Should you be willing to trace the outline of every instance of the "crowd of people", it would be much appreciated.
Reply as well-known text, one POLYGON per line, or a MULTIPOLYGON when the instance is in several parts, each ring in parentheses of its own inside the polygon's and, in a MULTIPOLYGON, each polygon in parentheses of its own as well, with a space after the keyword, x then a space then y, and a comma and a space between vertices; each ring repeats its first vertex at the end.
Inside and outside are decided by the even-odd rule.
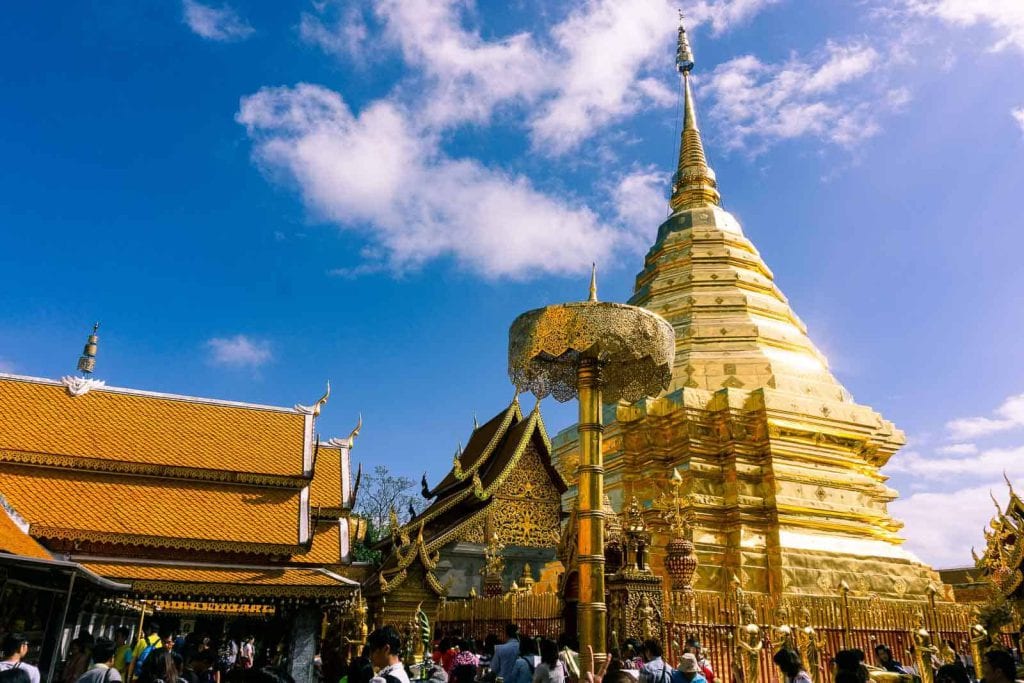
MULTIPOLYGON (((68 654, 53 680, 62 683, 289 683, 293 680, 283 671, 283 661, 272 661, 261 667, 256 666, 255 638, 251 636, 242 639, 226 638, 217 645, 207 636, 199 634, 179 634, 149 622, 134 645, 129 643, 129 629, 121 627, 116 630, 114 640, 103 637, 95 638, 87 632, 81 633, 71 641, 68 654)), ((39 669, 27 662, 29 643, 24 634, 10 633, 4 638, 0 663, 0 683, 41 683, 39 669)))

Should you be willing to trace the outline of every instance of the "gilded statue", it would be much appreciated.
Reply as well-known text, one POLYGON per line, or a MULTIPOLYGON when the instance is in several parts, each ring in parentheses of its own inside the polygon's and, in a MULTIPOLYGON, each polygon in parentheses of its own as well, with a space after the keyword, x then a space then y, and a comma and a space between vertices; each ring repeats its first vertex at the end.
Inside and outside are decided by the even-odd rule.
MULTIPOLYGON (((980 671, 983 653, 990 644, 991 640, 987 630, 983 625, 976 620, 971 626, 969 630, 971 654, 976 669, 980 671)), ((976 619, 978 615, 976 610, 975 615, 976 619)))
POLYGON ((648 595, 642 594, 638 610, 638 615, 642 637, 644 641, 654 638, 654 625, 656 616, 656 612, 648 595))
POLYGON ((825 680, 822 669, 822 654, 827 644, 826 638, 820 635, 812 625, 810 610, 805 607, 800 610, 800 614, 802 626, 797 632, 798 650, 802 653, 807 671, 813 680, 825 680))
POLYGON ((784 649, 797 650, 796 638, 793 627, 789 624, 790 616, 788 604, 784 602, 779 605, 776 611, 776 625, 772 628, 777 642, 775 649, 784 649))
POLYGON ((751 605, 745 603, 741 609, 741 622, 746 622, 737 627, 736 642, 736 655, 735 659, 742 683, 758 683, 760 670, 759 665, 760 654, 763 647, 763 638, 761 629, 757 623, 756 613, 751 605))
POLYGON ((918 628, 911 632, 918 672, 922 683, 934 683, 934 666, 933 661, 938 653, 938 649, 933 645, 931 635, 925 627, 923 614, 917 613, 918 628))

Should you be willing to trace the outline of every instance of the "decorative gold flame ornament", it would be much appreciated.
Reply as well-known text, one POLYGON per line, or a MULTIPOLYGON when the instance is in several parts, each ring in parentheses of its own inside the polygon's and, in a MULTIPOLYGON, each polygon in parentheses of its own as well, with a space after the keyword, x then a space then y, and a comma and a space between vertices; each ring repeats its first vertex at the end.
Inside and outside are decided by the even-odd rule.
MULTIPOLYGON (((597 301, 595 268, 592 274, 589 301, 555 305, 529 311, 519 316, 510 327, 508 373, 518 391, 530 391, 540 399, 552 394, 560 403, 579 397, 580 462, 578 467, 577 532, 577 554, 579 569, 578 631, 581 653, 593 649, 596 661, 602 660, 606 645, 606 606, 604 602, 604 538, 602 430, 601 403, 630 402, 658 394, 669 386, 675 350, 675 331, 665 319, 643 308, 597 301)), ((594 663, 583 657, 583 672, 594 671, 594 663)))
POLYGON ((95 369, 97 350, 98 352, 98 332, 99 324, 97 321, 93 326, 92 334, 88 338, 77 364, 77 369, 86 375, 93 373, 95 369))

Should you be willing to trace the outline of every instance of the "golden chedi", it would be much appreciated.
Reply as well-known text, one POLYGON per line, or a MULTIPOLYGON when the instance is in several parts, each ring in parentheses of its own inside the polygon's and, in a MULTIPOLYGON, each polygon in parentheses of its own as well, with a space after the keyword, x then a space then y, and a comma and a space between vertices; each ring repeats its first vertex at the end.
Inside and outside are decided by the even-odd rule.
MULTIPOLYGON (((748 592, 776 595, 836 595, 841 581, 848 581, 855 595, 924 600, 928 585, 939 582, 938 575, 901 546, 900 523, 889 515, 886 505, 897 497, 879 470, 904 443, 904 434, 870 407, 858 404, 829 371, 827 360, 811 341, 804 326, 774 282, 773 275, 732 214, 722 208, 717 179, 706 161, 689 75, 694 63, 684 31, 680 26, 678 64, 683 77, 684 117, 678 169, 673 183, 669 217, 660 227, 628 303, 655 311, 675 328, 676 350, 671 385, 660 397, 606 407, 604 437, 605 487, 617 510, 636 495, 648 509, 654 535, 653 569, 664 576, 664 550, 672 536, 660 513, 674 467, 679 469, 688 506, 686 512, 700 565, 693 586, 698 591, 725 591, 734 573, 748 592)), ((574 427, 558 435, 553 443, 559 470, 571 480, 579 462, 579 434, 574 427)), ((570 487, 563 503, 571 510, 576 490, 570 487)))

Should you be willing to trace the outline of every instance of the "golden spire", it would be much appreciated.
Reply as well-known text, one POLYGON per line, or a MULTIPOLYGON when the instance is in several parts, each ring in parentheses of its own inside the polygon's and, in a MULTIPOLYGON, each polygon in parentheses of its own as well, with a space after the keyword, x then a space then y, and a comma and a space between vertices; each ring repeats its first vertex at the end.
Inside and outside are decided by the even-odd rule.
POLYGON ((710 205, 720 205, 720 198, 714 171, 708 166, 698 125, 689 77, 690 72, 694 66, 693 56, 683 23, 682 13, 680 13, 677 54, 677 68, 683 76, 684 102, 684 116, 678 166, 674 179, 670 207, 674 211, 710 205))
POLYGON ((590 282, 589 295, 589 301, 594 302, 598 302, 597 295, 596 268, 596 263, 592 263, 592 274, 590 282))
POLYGON ((95 322, 93 328, 92 333, 88 338, 86 345, 84 347, 82 356, 78 359, 77 369, 84 374, 91 374, 95 368, 96 358, 98 347, 98 338, 97 334, 99 326, 99 322, 95 322))

